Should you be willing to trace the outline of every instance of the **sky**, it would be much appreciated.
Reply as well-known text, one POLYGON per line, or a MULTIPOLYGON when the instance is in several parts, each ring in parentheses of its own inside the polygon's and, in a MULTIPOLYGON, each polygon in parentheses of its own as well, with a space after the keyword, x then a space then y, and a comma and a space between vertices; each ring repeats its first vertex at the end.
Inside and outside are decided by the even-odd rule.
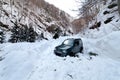
POLYGON ((77 17, 78 11, 72 11, 74 10, 78 10, 78 2, 77 4, 76 0, 44 0, 48 2, 49 2, 49 3, 54 5, 60 9, 66 12, 72 16, 75 17, 77 17))

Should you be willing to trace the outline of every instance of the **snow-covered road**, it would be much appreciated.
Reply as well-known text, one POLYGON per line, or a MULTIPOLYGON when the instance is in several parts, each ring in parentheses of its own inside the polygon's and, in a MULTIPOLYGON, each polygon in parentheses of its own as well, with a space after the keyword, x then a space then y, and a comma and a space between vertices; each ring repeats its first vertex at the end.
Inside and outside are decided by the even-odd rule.
MULTIPOLYGON (((62 37, 56 40, 50 39, 52 40, 47 41, 43 41, 34 43, 17 43, 13 44, 9 43, 3 44, 0 45, 0 56, 2 60, 0 62, 0 80, 120 80, 120 63, 118 59, 116 58, 119 58, 120 47, 118 44, 120 40, 120 38, 117 36, 120 36, 120 32, 115 32, 101 39, 93 40, 95 39, 87 39, 83 38, 84 48, 84 54, 80 54, 79 57, 68 57, 70 56, 64 57, 59 57, 55 55, 54 55, 53 51, 55 46, 60 45, 63 40, 67 38, 68 37, 62 37), (89 57, 88 52, 90 52, 90 51, 98 54, 98 56, 94 57, 93 56, 91 60, 89 57)), ((80 37, 78 36, 72 36, 75 37, 80 37)))

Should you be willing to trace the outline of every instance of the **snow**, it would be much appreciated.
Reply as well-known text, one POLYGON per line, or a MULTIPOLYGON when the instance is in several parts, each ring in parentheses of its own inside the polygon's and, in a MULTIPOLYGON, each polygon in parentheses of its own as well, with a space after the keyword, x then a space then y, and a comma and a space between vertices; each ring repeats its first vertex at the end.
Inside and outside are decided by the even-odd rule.
POLYGON ((76 1, 78 0, 68 0, 70 1, 66 0, 44 0, 48 2, 49 2, 49 3, 54 5, 60 9, 66 12, 72 16, 75 17, 77 17, 79 13, 79 11, 77 11, 79 7, 77 6, 81 6, 77 4, 81 4, 76 1))
POLYGON ((103 54, 112 58, 120 61, 120 46, 118 45, 120 40, 120 37, 117 36, 120 36, 120 31, 117 31, 115 32, 111 34, 110 34, 99 41, 98 41, 96 45, 100 45, 97 47, 100 48, 102 52, 102 54, 103 54))
MULTIPOLYGON (((109 15, 103 15, 102 13, 106 10, 105 5, 104 10, 102 8, 100 13, 97 17, 98 21, 103 21, 109 17, 113 15, 115 16, 114 20, 108 24, 105 24, 102 22, 102 24, 98 31, 97 29, 91 30, 89 29, 85 31, 85 35, 80 34, 67 37, 59 37, 61 38, 55 40, 49 38, 49 40, 48 41, 44 40, 40 41, 41 42, 29 43, 24 42, 22 43, 8 43, 0 44, 0 80, 120 80, 120 56, 119 51, 120 53, 120 47, 119 43, 120 39, 120 33, 119 29, 120 21, 116 22, 119 18, 116 12, 109 15), (59 57, 54 54, 54 48, 62 43, 65 39, 70 38, 80 38, 81 35, 81 39, 82 38, 84 46, 84 54, 82 54, 78 53, 80 57, 68 57, 70 56, 64 57, 59 57), (97 53, 99 55, 90 57, 89 52, 97 53)), ((56 3, 56 7, 58 5, 62 7, 60 8, 67 9, 63 11, 68 11, 72 16, 72 13, 70 9, 74 8, 74 4, 73 0, 69 0, 69 2, 66 0, 62 1, 64 2, 58 0, 54 0, 54 2, 52 3, 56 3), (62 5, 65 4, 65 6, 62 5)), ((3 7, 6 11, 10 13, 10 9, 8 5, 4 5, 3 7)), ((18 12, 16 8, 13 7, 13 14, 17 16, 16 17, 18 20, 17 14, 18 16, 18 13, 14 13, 15 11, 18 12)), ((3 17, 3 22, 6 23, 10 23, 10 25, 12 25, 9 20, 9 17, 6 21, 3 17)), ((8 39, 10 37, 9 32, 5 35, 8 39)), ((48 32, 44 33, 45 36, 51 36, 47 34, 49 33, 48 32)), ((28 22, 27 17, 25 23, 29 23, 28 22)), ((53 0, 47 0, 45 1, 50 1, 52 2, 53 0)), ((43 27, 42 23, 38 23, 43 27)), ((6 43, 8 40, 7 38, 6 43)), ((11 16, 10 19, 12 19, 11 16)))
POLYGON ((79 33, 81 34, 79 35, 84 36, 88 38, 94 38, 95 39, 103 37, 115 31, 119 31, 120 29, 120 25, 119 27, 120 23, 120 17, 117 10, 117 7, 111 8, 113 9, 108 9, 108 5, 111 4, 111 0, 107 2, 107 5, 103 5, 101 2, 100 9, 100 10, 97 16, 96 15, 96 20, 91 20, 93 21, 89 22, 89 24, 87 28, 88 29, 86 29, 82 32, 79 33), (95 21, 100 22, 101 22, 101 26, 95 29, 89 29, 91 26, 95 24, 95 21), (109 18, 112 17, 113 17, 112 21, 106 24, 103 22, 105 21, 109 18), (102 14, 105 12, 103 11, 108 11, 111 13, 109 14, 105 14, 107 15, 102 14), (82 34, 84 35, 81 35, 82 34))
POLYGON ((84 46, 84 54, 79 54, 79 57, 68 57, 70 56, 64 57, 59 57, 55 55, 53 51, 54 51, 55 46, 60 45, 62 42, 63 41, 68 38, 75 38, 79 37, 79 35, 68 37, 59 37, 61 38, 55 40, 53 39, 52 39, 48 41, 44 40, 39 42, 31 43, 25 43, 27 42, 21 43, 13 43, 15 44, 9 43, 5 43, 0 45, 0 56, 4 59, 0 61, 0 80, 120 80, 120 64, 119 59, 120 45, 118 45, 120 40, 120 38, 117 36, 120 36, 120 31, 117 31, 99 39, 90 39, 82 38, 84 46), (91 57, 87 54, 90 52, 94 52, 98 54, 98 56, 92 57, 92 59, 89 58, 91 57), (117 45, 117 49, 116 47, 117 45))

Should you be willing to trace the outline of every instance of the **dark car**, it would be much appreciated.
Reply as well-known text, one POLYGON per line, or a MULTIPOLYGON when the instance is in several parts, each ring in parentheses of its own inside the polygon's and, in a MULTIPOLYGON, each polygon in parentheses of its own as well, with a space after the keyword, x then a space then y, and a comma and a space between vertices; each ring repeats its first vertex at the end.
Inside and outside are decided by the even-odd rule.
POLYGON ((75 56, 77 52, 78 54, 78 52, 82 53, 83 49, 83 43, 81 39, 80 38, 74 39, 75 38, 71 38, 64 40, 64 42, 60 45, 56 47, 55 48, 54 53, 59 56, 64 57, 68 55, 71 56, 75 56))

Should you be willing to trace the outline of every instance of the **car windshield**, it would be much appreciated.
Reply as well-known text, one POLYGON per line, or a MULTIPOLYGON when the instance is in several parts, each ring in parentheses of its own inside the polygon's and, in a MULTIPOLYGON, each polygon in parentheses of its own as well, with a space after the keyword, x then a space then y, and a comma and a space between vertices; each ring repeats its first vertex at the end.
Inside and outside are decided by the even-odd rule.
POLYGON ((66 40, 62 43, 65 45, 69 45, 72 46, 74 41, 75 40, 70 40, 72 39, 68 40, 70 39, 66 40))

